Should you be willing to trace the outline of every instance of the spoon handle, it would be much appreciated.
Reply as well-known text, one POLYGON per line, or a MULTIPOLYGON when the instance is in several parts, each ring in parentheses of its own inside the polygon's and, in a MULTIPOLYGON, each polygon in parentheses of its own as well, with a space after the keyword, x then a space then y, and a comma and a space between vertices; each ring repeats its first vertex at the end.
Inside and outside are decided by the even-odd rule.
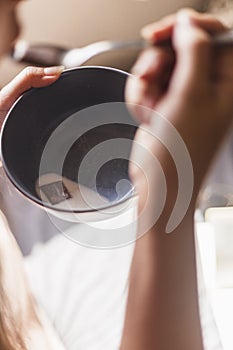
MULTIPOLYGON (((172 48, 172 41, 170 40, 154 43, 146 42, 145 40, 141 39, 138 40, 113 42, 112 43, 115 49, 143 49, 152 45, 162 47, 168 47, 172 48)), ((214 35, 212 38, 212 42, 215 48, 216 47, 225 47, 230 46, 228 47, 233 47, 233 28, 231 29, 226 31, 222 33, 214 35)))
MULTIPOLYGON (((86 47, 70 50, 64 54, 62 64, 68 68, 71 68, 75 66, 79 66, 85 63, 90 59, 100 54, 107 52, 121 50, 142 50, 148 47, 154 46, 159 47, 167 48, 174 52, 174 51, 171 39, 163 41, 157 43, 153 43, 146 41, 142 39, 137 40, 115 41, 106 41, 98 42, 85 46, 86 47)), ((230 30, 212 37, 212 42, 215 49, 226 47, 233 47, 233 29, 230 30)))
MULTIPOLYGON (((62 64, 69 68, 81 65, 83 64, 93 57, 105 52, 121 50, 142 50, 152 45, 156 46, 172 48, 172 44, 171 40, 165 41, 158 43, 151 43, 141 39, 137 40, 115 41, 103 41, 94 43, 80 48, 68 49, 47 44, 43 44, 31 45, 24 41, 20 41, 16 44, 11 53, 12 58, 17 61, 20 62, 44 66, 58 65, 62 64)), ((214 47, 218 48, 229 47, 233 47, 233 28, 220 34, 213 36, 212 40, 214 47)))
POLYGON ((29 44, 28 42, 21 40, 17 41, 10 54, 12 59, 18 62, 40 66, 44 67, 47 66, 56 66, 61 64, 61 58, 68 50, 62 47, 57 46, 48 44, 29 44))

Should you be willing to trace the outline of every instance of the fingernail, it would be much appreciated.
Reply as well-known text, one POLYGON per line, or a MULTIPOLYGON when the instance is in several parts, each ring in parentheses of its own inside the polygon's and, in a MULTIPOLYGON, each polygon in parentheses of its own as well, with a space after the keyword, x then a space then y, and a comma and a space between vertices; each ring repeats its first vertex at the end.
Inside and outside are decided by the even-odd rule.
POLYGON ((64 66, 51 66, 53 67, 48 67, 44 68, 44 74, 47 75, 51 76, 59 74, 63 72, 65 68, 64 66))
POLYGON ((141 29, 141 36, 148 40, 150 40, 153 36, 154 33, 152 31, 149 26, 147 26, 141 29))

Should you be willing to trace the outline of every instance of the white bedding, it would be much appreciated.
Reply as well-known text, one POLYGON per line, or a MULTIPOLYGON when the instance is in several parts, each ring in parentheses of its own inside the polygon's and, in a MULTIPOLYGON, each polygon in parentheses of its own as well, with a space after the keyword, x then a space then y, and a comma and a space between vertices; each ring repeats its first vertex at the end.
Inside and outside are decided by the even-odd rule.
MULTIPOLYGON (((58 235, 45 244, 37 247, 30 257, 26 258, 26 265, 33 292, 39 302, 56 328, 67 350, 100 350, 104 349, 115 350, 119 348, 123 324, 130 264, 133 250, 133 244, 122 248, 109 250, 101 250, 86 248, 74 243, 62 235, 58 235)), ((76 225, 75 230, 86 230, 82 225, 76 225)))

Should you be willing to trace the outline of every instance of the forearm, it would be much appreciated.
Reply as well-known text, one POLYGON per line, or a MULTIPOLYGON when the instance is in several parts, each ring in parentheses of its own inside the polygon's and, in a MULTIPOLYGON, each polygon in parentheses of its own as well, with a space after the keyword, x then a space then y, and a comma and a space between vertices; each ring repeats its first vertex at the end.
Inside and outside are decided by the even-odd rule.
POLYGON ((153 155, 160 167, 153 164, 153 159, 147 159, 138 152, 133 152, 133 160, 146 174, 144 181, 141 171, 134 167, 131 177, 139 195, 139 222, 142 210, 145 205, 151 223, 156 216, 163 199, 163 181, 161 173, 165 175, 167 185, 165 210, 156 225, 149 225, 154 229, 138 231, 148 233, 137 241, 130 278, 128 301, 121 350, 175 350, 199 350, 203 349, 198 303, 193 217, 197 195, 213 159, 232 122, 232 58, 233 52, 230 47, 216 52, 212 45, 211 34, 227 30, 221 23, 212 17, 187 10, 183 10, 143 29, 144 38, 155 43, 172 40, 176 61, 171 61, 171 53, 167 58, 167 52, 154 47, 144 53, 133 68, 135 77, 128 78, 125 100, 137 107, 134 112, 140 122, 145 123, 149 132, 145 137, 140 127, 136 135, 136 141, 140 140, 149 155, 153 155), (190 187, 186 180, 191 180, 190 167, 193 171, 194 179, 192 195, 192 203, 181 223, 171 234, 167 234, 165 229, 174 206, 177 193, 181 194, 182 200, 178 209, 182 211, 183 199, 186 195, 188 200, 190 187), (179 137, 170 137, 168 125, 172 124, 186 145, 179 148, 179 137), (144 106, 155 111, 164 117, 164 123, 159 123, 156 113, 145 113, 138 105, 144 106), (176 182, 180 164, 182 169, 184 189, 178 188, 176 182), (185 164, 185 157, 181 156, 180 150, 188 150, 192 166, 185 164), (159 144, 158 139, 166 147, 177 169, 159 144), (169 150, 176 150, 182 159, 174 157, 169 150), (172 72, 167 81, 167 71, 172 72), (146 201, 144 192, 148 194, 146 201))
POLYGON ((171 234, 166 234, 163 225, 158 224, 145 235, 137 241, 131 271, 129 292, 124 331, 121 347, 121 350, 142 350, 146 349, 151 350, 172 350, 176 349, 183 350, 199 350, 203 349, 198 306, 194 235, 193 222, 193 212, 191 209, 178 228, 171 234))

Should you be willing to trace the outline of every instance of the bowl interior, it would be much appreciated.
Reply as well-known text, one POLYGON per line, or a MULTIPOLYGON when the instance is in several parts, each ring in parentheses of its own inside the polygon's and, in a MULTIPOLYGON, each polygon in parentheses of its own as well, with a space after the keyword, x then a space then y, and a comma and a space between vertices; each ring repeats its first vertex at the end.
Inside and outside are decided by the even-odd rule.
MULTIPOLYGON (((4 125, 1 142, 2 152, 2 159, 5 170, 13 184, 25 195, 37 203, 53 208, 53 202, 43 200, 36 190, 36 184, 40 176, 49 173, 61 175, 75 183, 80 183, 90 189, 96 191, 111 204, 121 201, 130 196, 132 189, 128 175, 128 161, 133 139, 137 126, 128 111, 124 103, 124 91, 127 73, 109 68, 99 67, 84 67, 64 72, 57 82, 47 87, 38 89, 31 89, 20 98, 10 112, 4 125), (41 167, 41 162, 47 143, 56 130, 63 131, 62 126, 72 116, 76 126, 72 128, 72 137, 77 133, 77 137, 73 138, 62 162, 62 168, 58 167, 59 159, 52 159, 46 163, 46 167, 41 167), (91 168, 96 165, 94 161, 89 162, 85 176, 79 177, 79 170, 85 157, 91 150, 93 159, 98 159, 100 154, 103 159, 98 170, 91 168), (114 151, 120 147, 122 139, 128 140, 122 156, 119 152, 114 158, 114 151), (99 145, 106 144, 113 139, 112 146, 108 147, 108 154, 104 160, 105 152, 99 145), (120 191, 116 189, 119 182, 124 183, 120 191), (95 123, 102 118, 104 113, 103 121, 95 123), (113 157, 109 157, 112 151, 113 157)), ((70 137, 64 128, 63 137, 70 137)), ((61 153, 58 146, 56 157, 61 153)), ((75 210, 85 210, 80 207, 75 210)))

